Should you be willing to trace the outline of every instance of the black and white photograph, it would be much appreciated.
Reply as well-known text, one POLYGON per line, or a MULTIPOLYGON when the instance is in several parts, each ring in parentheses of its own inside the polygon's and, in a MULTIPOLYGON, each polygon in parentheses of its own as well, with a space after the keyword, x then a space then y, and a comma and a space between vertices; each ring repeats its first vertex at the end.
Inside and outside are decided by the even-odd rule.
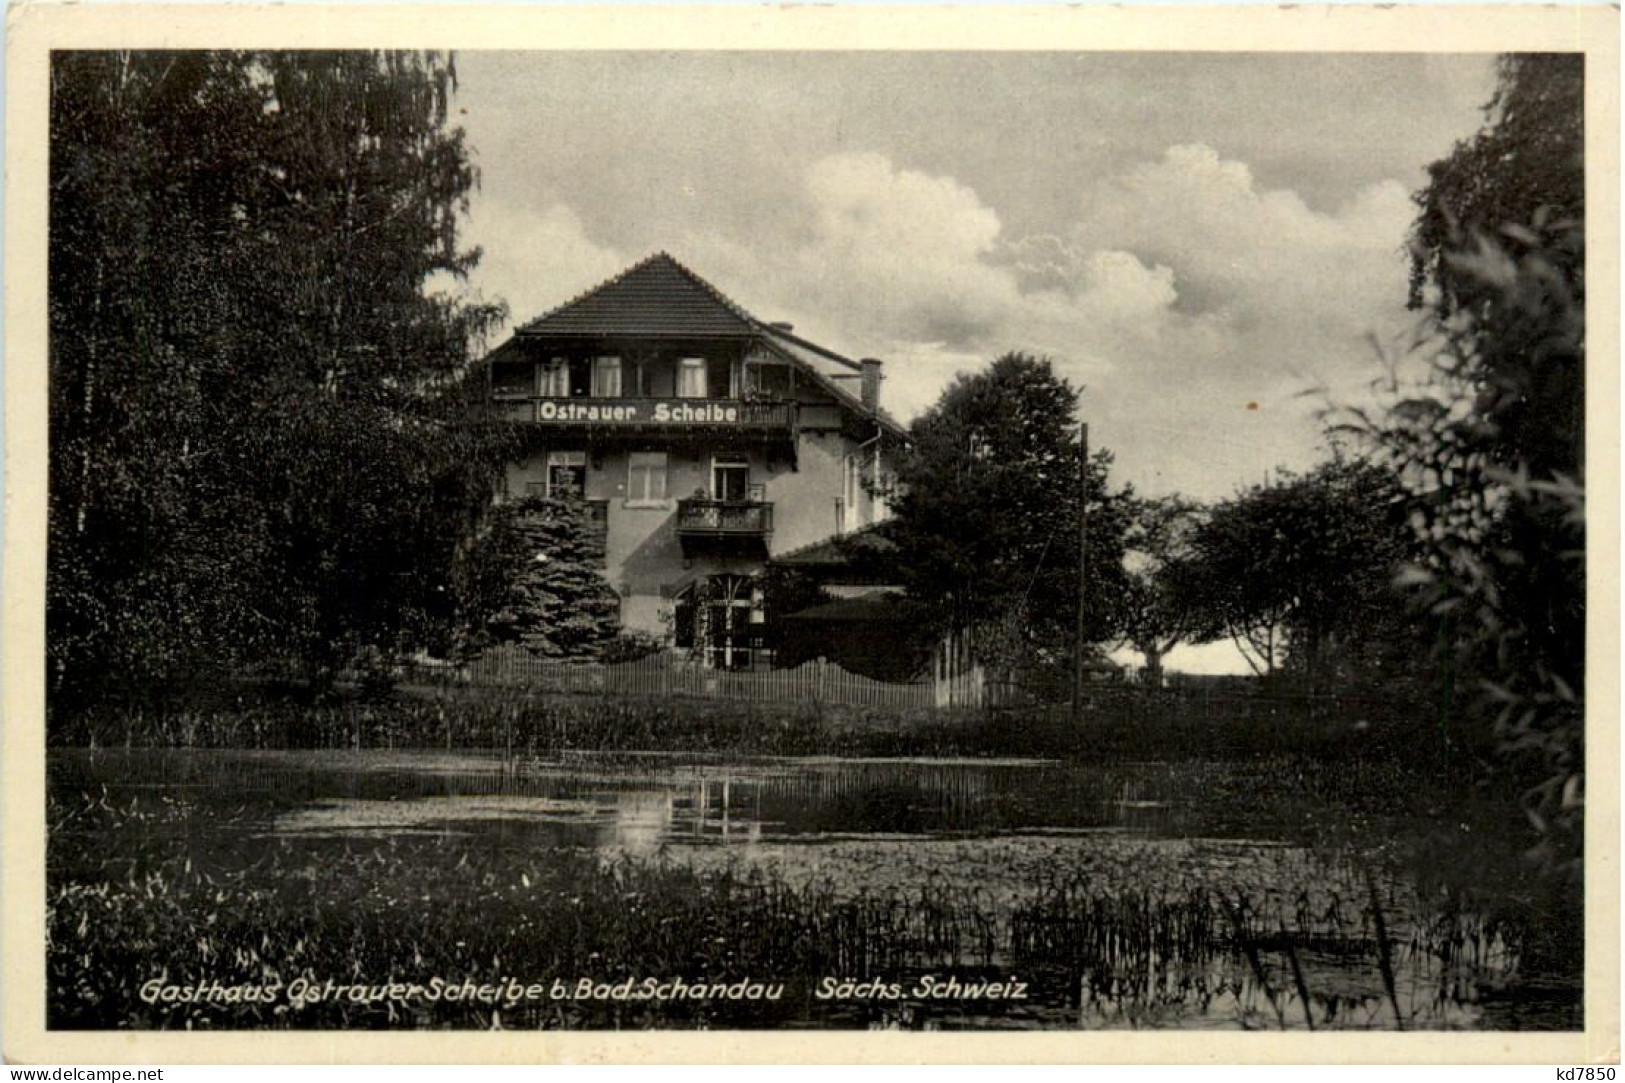
MULTIPOLYGON (((1617 1060, 1617 972, 1615 933, 1597 939, 1587 855, 1617 877, 1617 839, 1586 832, 1594 808, 1615 832, 1616 654, 1597 663, 1597 577, 1613 593, 1618 523, 1587 514, 1588 467, 1617 489, 1618 430, 1598 436, 1587 326, 1618 353, 1615 295, 1587 318, 1587 275, 1616 290, 1618 199, 1614 134, 1617 51, 1569 45, 1493 51, 1435 35, 1376 49, 1042 45, 568 48, 535 34, 475 47, 171 45, 52 47, 43 63, 41 335, 33 365, 41 409, 33 453, 43 480, 37 526, 42 649, 23 672, 37 674, 41 894, 43 954, 36 999, 46 1033, 210 1031, 1301 1032, 1608 1034, 1617 1060)), ((1593 8, 1594 29, 1617 37, 1617 10, 1593 8)))

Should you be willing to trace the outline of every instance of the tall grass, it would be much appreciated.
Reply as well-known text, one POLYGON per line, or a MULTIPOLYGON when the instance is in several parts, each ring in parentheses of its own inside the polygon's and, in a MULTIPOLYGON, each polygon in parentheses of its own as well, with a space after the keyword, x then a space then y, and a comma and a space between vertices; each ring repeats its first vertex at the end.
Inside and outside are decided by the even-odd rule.
POLYGON ((605 859, 582 849, 534 848, 522 837, 472 840, 459 834, 289 839, 239 834, 240 846, 198 846, 205 815, 216 834, 233 830, 230 814, 176 800, 122 807, 100 794, 85 794, 54 804, 48 904, 48 1012, 51 1027, 702 1027, 869 1026, 904 1018, 912 1025, 1178 1025, 1197 1017, 1246 1026, 1393 1026, 1404 994, 1412 1006, 1402 1022, 1444 1026, 1471 1007, 1479 978, 1516 970, 1518 934, 1461 911, 1435 913, 1390 931, 1375 904, 1363 914, 1315 913, 1270 890, 1219 896, 1204 887, 1121 888, 1060 865, 1025 871, 1011 894, 937 882, 889 890, 853 888, 817 877, 797 882, 759 866, 725 863, 702 867, 669 859, 605 859), (153 1005, 140 999, 143 982, 195 983, 422 982, 433 976, 480 981, 617 981, 647 977, 784 983, 784 998, 771 1002, 625 1003, 565 1000, 506 1007, 439 1002, 153 1005), (1026 1002, 942 1003, 908 995, 916 978, 926 974, 1018 976, 1030 986, 1026 1002), (827 1002, 813 995, 820 977, 895 980, 904 992, 896 1002, 827 1002), (1322 990, 1298 963, 1308 953, 1339 954, 1369 979, 1322 990), (1294 968, 1298 1007, 1291 1016, 1281 973, 1284 959, 1294 968))
MULTIPOLYGON (((775 755, 1028 755, 1082 757, 1105 762, 1159 758, 1224 759, 1282 756, 1342 762, 1352 770, 1420 769, 1443 763, 1423 706, 1403 696, 1320 698, 1174 692, 1147 694, 1130 688, 1098 693, 1081 719, 1063 710, 1035 707, 1012 711, 950 711, 844 707, 818 703, 766 704, 688 697, 657 699, 479 689, 396 695, 382 700, 332 699, 311 703, 254 693, 162 709, 106 704, 53 714, 48 731, 53 744, 62 747, 289 749, 334 748, 498 749, 520 755, 560 750, 658 750, 775 755)), ((1452 777, 1462 777, 1463 749, 1456 748, 1452 777)))

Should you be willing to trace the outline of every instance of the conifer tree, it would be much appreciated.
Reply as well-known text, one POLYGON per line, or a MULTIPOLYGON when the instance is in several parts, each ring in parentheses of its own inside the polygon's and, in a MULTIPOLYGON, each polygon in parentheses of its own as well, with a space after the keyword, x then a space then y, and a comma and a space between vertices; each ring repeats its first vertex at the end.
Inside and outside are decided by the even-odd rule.
POLYGON ((601 573, 602 547, 586 520, 582 503, 578 499, 534 496, 495 509, 488 533, 480 540, 469 562, 484 582, 483 613, 469 613, 479 624, 474 643, 514 643, 541 657, 565 660, 596 659, 619 631, 619 600, 601 573))

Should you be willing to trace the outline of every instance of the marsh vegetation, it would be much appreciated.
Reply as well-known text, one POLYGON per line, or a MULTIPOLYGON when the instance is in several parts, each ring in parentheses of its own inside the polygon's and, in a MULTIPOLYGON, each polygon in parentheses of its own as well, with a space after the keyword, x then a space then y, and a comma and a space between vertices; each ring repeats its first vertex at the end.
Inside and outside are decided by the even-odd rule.
MULTIPOLYGON (((50 754, 50 1022, 57 1027, 922 1027, 1563 1028, 1579 1026, 1579 908, 1522 860, 1493 787, 1446 786, 1383 725, 1320 722, 1254 745, 1244 725, 1173 728, 1134 743, 1107 722, 1065 756, 976 756, 977 726, 870 733, 888 757, 564 748, 539 728, 494 751, 395 749, 343 741, 319 750, 61 749, 50 754), (142 985, 425 982, 434 979, 533 983, 659 979, 782 984, 777 1000, 647 1001, 567 998, 487 1004, 407 998, 378 1002, 148 1004, 142 985), (1023 1000, 969 1000, 911 995, 930 979, 1022 981, 1023 1000), (819 998, 823 978, 897 984, 898 997, 819 998)), ((800 720, 783 748, 845 732, 831 721, 800 720)), ((591 735, 591 718, 568 714, 553 724, 591 735)))

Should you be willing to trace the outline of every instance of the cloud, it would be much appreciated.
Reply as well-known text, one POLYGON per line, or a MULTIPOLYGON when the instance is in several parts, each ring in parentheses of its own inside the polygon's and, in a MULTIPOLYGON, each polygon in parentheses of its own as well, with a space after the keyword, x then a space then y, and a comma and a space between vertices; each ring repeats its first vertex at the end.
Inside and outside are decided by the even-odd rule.
MULTIPOLYGON (((973 368, 1003 349, 1025 349, 1052 355, 1063 373, 1087 388, 1084 408, 1128 475, 1144 487, 1218 496, 1278 465, 1305 466, 1317 455, 1318 427, 1306 389, 1361 386, 1374 370, 1368 336, 1405 326, 1402 240, 1412 211, 1402 185, 1374 184, 1335 211, 1317 211, 1291 191, 1263 189, 1248 166, 1202 145, 1183 145, 1082 187, 1075 218, 1053 234, 1009 239, 993 229, 997 216, 949 178, 910 179, 871 157, 856 175, 867 208, 888 206, 878 193, 912 192, 906 226, 889 228, 865 218, 842 233, 866 239, 840 248, 843 275, 862 286, 832 311, 862 315, 854 327, 892 336, 889 394, 911 407, 934 398, 950 367, 973 368), (942 306, 958 316, 922 327, 917 317, 942 306)), ((821 263, 831 254, 813 250, 807 259, 821 263)))
POLYGON ((902 249, 913 255, 927 255, 947 261, 970 260, 990 250, 999 237, 1001 226, 997 214, 983 205, 973 191, 948 178, 895 169, 886 157, 873 153, 850 153, 828 156, 813 165, 806 178, 806 193, 816 211, 820 243, 833 248, 846 247, 854 256, 879 242, 887 249, 902 249))
POLYGON ((897 169, 883 156, 870 153, 842 153, 821 159, 808 170, 802 195, 813 225, 811 241, 796 251, 786 271, 799 288, 809 285, 827 310, 856 316, 862 326, 896 344, 940 343, 950 347, 977 345, 989 328, 997 325, 1020 299, 1012 281, 984 259, 998 240, 1002 226, 996 213, 980 201, 975 192, 950 178, 897 169))
POLYGON ((478 270, 471 278, 471 291, 508 302, 511 326, 522 324, 563 303, 621 271, 638 257, 601 245, 589 238, 579 215, 566 204, 555 202, 534 208, 481 199, 473 205, 465 235, 486 249, 478 270))
POLYGON ((1148 268, 1134 253, 1112 250, 1093 252, 1085 262, 1082 272, 1082 297, 1087 303, 1114 318, 1132 318, 1136 316, 1157 315, 1172 307, 1178 297, 1172 269, 1160 264, 1148 268))
POLYGON ((1125 247, 1176 268, 1187 289, 1187 300, 1198 308, 1252 313, 1263 305, 1274 317, 1300 309, 1323 315, 1349 314, 1353 301, 1363 310, 1384 298, 1403 297, 1404 280, 1360 275, 1378 260, 1401 267, 1400 244, 1413 209, 1401 184, 1386 181, 1361 190, 1349 204, 1330 214, 1314 211, 1293 191, 1260 189, 1245 164, 1225 160, 1204 144, 1170 147, 1159 161, 1139 164, 1123 174, 1098 181, 1084 193, 1068 239, 1079 248, 1125 247), (1351 297, 1348 285, 1361 291, 1351 297))
POLYGON ((973 371, 1001 352, 1020 349, 1051 355, 1064 375, 1086 388, 1085 409, 1101 442, 1118 452, 1119 474, 1144 488, 1219 497, 1277 465, 1306 466, 1315 458, 1318 428, 1301 392, 1317 383, 1340 388, 1362 385, 1375 369, 1367 335, 1404 326, 1405 266, 1400 246, 1412 213, 1405 189, 1395 181, 1370 185, 1333 211, 1316 210, 1291 190, 1263 188, 1250 168, 1204 145, 1187 143, 1081 184, 1072 219, 1041 235, 1009 237, 997 211, 957 178, 900 167, 882 154, 841 152, 816 159, 776 197, 785 224, 779 235, 727 231, 709 217, 650 239, 647 251, 621 251, 596 242, 570 207, 556 201, 535 212, 488 203, 482 227, 493 258, 484 286, 511 299, 516 319, 529 319, 658 248, 667 248, 763 319, 790 319, 808 336, 849 354, 879 356, 887 360, 886 402, 905 419, 931 403, 957 372, 973 371))

